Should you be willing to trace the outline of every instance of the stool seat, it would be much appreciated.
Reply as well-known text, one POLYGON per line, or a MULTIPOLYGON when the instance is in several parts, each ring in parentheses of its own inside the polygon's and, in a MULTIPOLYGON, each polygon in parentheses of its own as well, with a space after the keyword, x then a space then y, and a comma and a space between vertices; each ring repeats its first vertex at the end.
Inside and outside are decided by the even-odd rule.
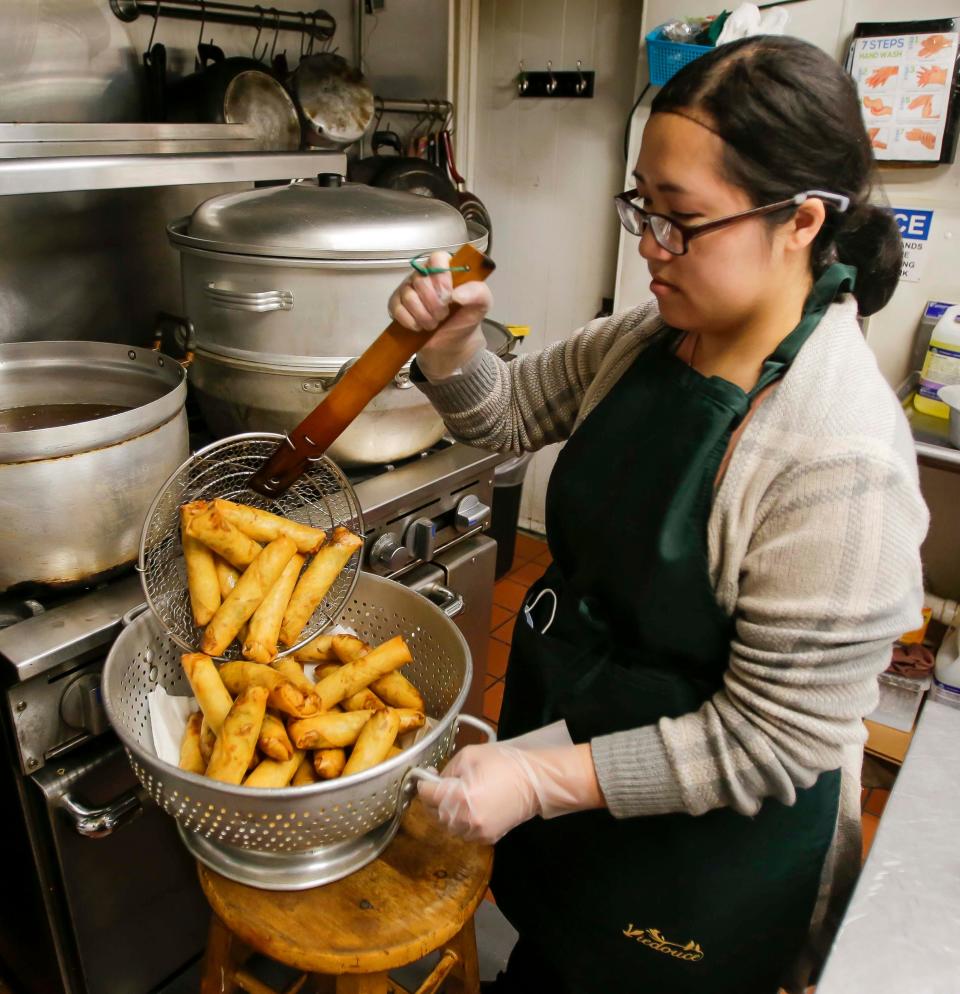
POLYGON ((416 961, 457 935, 471 919, 485 894, 492 869, 493 849, 449 835, 415 799, 408 809, 392 842, 376 860, 340 881, 306 891, 282 892, 261 890, 231 881, 198 863, 201 886, 217 918, 242 942, 265 956, 305 972, 332 975, 382 973, 416 961))

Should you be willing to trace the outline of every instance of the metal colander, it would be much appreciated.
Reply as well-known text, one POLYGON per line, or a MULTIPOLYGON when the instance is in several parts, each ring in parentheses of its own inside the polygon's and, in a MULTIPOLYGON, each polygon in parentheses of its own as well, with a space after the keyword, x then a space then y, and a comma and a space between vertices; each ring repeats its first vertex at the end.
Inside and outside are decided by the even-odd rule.
MULTIPOLYGON (((203 631, 193 621, 180 535, 179 507, 188 501, 222 498, 268 510, 290 519, 329 531, 337 525, 363 536, 362 512, 350 482, 333 462, 324 456, 311 461, 306 472, 278 499, 265 498, 247 485, 250 478, 273 453, 285 436, 266 433, 250 433, 223 439, 195 452, 165 482, 147 513, 141 537, 138 568, 148 604, 168 634, 184 651, 199 651, 203 631)), ((279 656, 287 656, 314 638, 337 617, 353 591, 360 566, 361 549, 352 557, 306 625, 297 644, 281 650, 279 656)), ((240 644, 236 640, 219 659, 239 658, 240 644)))
POLYGON ((154 749, 147 694, 158 685, 177 697, 193 694, 180 663, 180 650, 165 634, 149 610, 128 624, 113 644, 104 667, 102 693, 107 714, 124 745, 138 779, 156 803, 178 821, 184 841, 195 856, 225 876, 268 889, 302 889, 345 876, 376 857, 392 837, 415 787, 415 778, 432 776, 425 768, 439 766, 452 749, 459 721, 482 727, 489 737, 495 737, 488 725, 460 713, 470 685, 472 669, 469 647, 454 622, 428 599, 396 582, 363 572, 338 622, 353 627, 362 638, 376 645, 400 633, 406 640, 414 660, 401 671, 419 688, 434 727, 422 739, 391 760, 354 776, 303 787, 260 789, 225 784, 183 771, 158 759, 154 749))

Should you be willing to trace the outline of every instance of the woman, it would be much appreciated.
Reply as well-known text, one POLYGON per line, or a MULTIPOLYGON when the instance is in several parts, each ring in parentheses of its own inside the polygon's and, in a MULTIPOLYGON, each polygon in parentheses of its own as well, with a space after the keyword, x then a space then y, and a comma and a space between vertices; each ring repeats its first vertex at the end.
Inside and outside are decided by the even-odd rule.
POLYGON ((616 198, 620 217, 650 269, 654 302, 588 325, 568 340, 506 365, 485 350, 478 326, 492 299, 482 283, 451 290, 448 276, 414 277, 391 300, 392 315, 408 328, 440 329, 418 354, 415 375, 457 439, 496 450, 531 450, 565 439, 546 494, 547 533, 554 563, 531 590, 514 631, 498 743, 465 748, 448 766, 440 785, 420 784, 421 797, 454 832, 497 843, 493 888, 497 902, 521 936, 497 991, 773 994, 780 983, 798 989, 825 948, 859 864, 859 774, 865 725, 895 638, 918 624, 922 593, 919 550, 926 526, 909 428, 861 333, 857 319, 884 306, 898 280, 901 247, 891 214, 868 203, 873 163, 853 84, 832 58, 798 39, 758 37, 723 46, 679 72, 653 102, 636 169, 637 188, 616 198))

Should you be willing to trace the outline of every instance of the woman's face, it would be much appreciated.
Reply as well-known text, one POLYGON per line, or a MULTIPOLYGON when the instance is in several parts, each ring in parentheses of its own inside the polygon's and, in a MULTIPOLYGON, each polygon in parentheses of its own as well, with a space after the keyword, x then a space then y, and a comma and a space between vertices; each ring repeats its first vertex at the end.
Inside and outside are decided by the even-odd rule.
MULTIPOLYGON (((690 240, 686 255, 674 256, 658 245, 648 227, 640 239, 639 250, 653 278, 650 288, 656 297, 664 320, 673 327, 699 333, 720 333, 736 327, 761 308, 782 277, 783 253, 777 234, 764 219, 748 219, 690 240)), ((684 224, 695 225, 755 207, 745 192, 723 179, 722 161, 723 141, 711 131, 686 117, 670 113, 653 114, 645 128, 635 174, 644 209, 669 216, 684 224)))

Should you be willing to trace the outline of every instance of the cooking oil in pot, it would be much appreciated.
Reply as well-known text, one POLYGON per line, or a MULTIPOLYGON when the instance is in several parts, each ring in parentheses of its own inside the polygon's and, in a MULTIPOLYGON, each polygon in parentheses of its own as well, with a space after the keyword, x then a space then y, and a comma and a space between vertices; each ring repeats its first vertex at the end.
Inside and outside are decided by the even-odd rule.
POLYGON ((66 426, 99 419, 128 411, 131 407, 105 404, 44 404, 17 407, 0 410, 0 432, 15 432, 66 426))

